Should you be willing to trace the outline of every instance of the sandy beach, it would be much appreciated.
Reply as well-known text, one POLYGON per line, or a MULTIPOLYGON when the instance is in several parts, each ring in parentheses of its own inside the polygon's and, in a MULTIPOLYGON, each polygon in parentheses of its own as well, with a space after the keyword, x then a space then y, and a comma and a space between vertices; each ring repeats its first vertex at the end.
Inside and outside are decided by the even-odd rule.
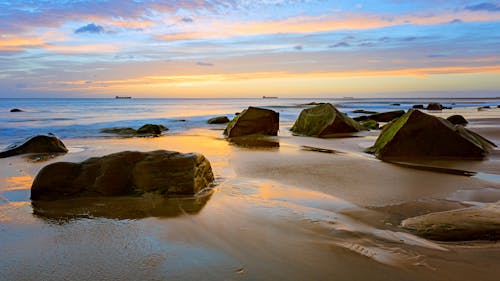
MULTIPOLYGON (((20 156, 0 159, 1 172, 0 177, 0 280, 193 280, 203 276, 203 280, 498 280, 495 262, 500 256, 499 243, 486 241, 443 243, 428 240, 412 235, 398 225, 403 219, 432 212, 456 209, 500 200, 500 153, 495 149, 485 161, 432 161, 421 165, 459 169, 476 172, 475 177, 409 168, 381 161, 362 151, 373 144, 379 131, 362 132, 355 137, 322 139, 292 135, 289 130, 291 123, 281 123, 279 136, 230 142, 222 137, 223 124, 210 129, 194 129, 181 133, 154 138, 76 138, 65 141, 70 153, 47 159, 20 156), (217 181, 214 188, 195 197, 173 199, 155 198, 74 199, 56 203, 32 204, 29 198, 31 184, 38 171, 47 164, 58 161, 79 162, 88 158, 125 150, 150 151, 159 149, 203 153, 211 163, 217 181)), ((469 120, 468 128, 481 134, 495 143, 500 144, 500 109, 479 112, 469 109, 461 109, 457 111, 469 120)), ((443 116, 454 114, 454 109, 435 114, 443 116)))

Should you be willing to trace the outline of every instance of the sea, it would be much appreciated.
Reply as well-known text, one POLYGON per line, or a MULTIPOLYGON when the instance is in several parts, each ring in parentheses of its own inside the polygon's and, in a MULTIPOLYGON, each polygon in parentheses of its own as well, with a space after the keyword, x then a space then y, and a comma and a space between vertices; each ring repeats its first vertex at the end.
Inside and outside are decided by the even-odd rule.
POLYGON ((397 98, 386 99, 382 98, 201 98, 197 99, 193 98, 136 98, 126 99, 104 98, 1 98, 0 103, 0 150, 12 143, 21 141, 27 137, 39 134, 52 133, 63 139, 72 138, 98 138, 110 136, 100 132, 101 129, 115 127, 131 127, 136 129, 147 123, 161 124, 169 128, 168 134, 179 134, 189 129, 210 127, 206 121, 210 118, 217 116, 225 115, 231 118, 249 106, 263 107, 280 112, 280 124, 292 124, 302 109, 309 107, 309 103, 330 102, 340 110, 352 117, 360 115, 352 112, 358 109, 380 112, 402 109, 406 110, 417 104, 425 105, 430 102, 437 102, 449 107, 478 107, 487 106, 496 107, 500 102, 500 98, 423 99, 397 98), (9 112, 14 108, 22 109, 22 112, 9 112))

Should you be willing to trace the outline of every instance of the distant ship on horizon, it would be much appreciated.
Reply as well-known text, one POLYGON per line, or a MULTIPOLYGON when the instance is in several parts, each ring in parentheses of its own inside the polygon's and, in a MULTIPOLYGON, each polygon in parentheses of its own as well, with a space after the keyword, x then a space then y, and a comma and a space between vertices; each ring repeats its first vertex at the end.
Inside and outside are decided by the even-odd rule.
POLYGON ((276 99, 279 97, 273 96, 262 96, 263 99, 276 99))
POLYGON ((133 97, 127 96, 115 96, 115 99, 130 99, 133 97))

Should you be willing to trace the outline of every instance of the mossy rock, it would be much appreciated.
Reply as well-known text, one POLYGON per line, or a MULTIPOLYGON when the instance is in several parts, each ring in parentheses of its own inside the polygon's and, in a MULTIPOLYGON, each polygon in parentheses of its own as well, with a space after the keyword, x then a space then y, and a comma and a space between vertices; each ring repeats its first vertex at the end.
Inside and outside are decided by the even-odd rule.
POLYGON ((272 110, 262 108, 254 107, 250 107, 239 114, 232 120, 228 124, 224 132, 225 135, 230 138, 255 134, 271 135, 276 136, 279 129, 279 113, 272 110))
POLYGON ((307 136, 322 137, 326 137, 337 134, 357 132, 365 129, 364 127, 343 113, 339 111, 330 103, 324 103, 311 108, 302 110, 298 118, 295 122, 291 129, 293 132, 307 136))
POLYGON ((372 130, 378 130, 379 128, 379 123, 377 121, 373 120, 369 120, 365 121, 360 123, 360 124, 367 129, 372 130))
POLYGON ((366 151, 373 153, 380 159, 389 159, 393 158, 400 159, 427 158, 482 158, 496 145, 481 136, 458 125, 454 125, 445 119, 426 114, 418 110, 410 109, 406 114, 390 123, 385 126, 373 146, 366 151))

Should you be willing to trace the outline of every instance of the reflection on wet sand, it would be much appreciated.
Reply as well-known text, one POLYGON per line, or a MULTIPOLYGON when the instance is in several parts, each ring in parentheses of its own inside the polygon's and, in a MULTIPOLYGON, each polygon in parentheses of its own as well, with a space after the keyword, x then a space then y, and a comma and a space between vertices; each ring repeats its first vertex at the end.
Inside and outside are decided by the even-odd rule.
POLYGON ((236 137, 228 139, 230 144, 243 148, 264 149, 269 149, 273 150, 275 149, 279 149, 280 145, 279 140, 275 138, 264 136, 255 135, 255 136, 236 137))
POLYGON ((158 195, 150 194, 139 197, 93 197, 48 201, 32 201, 33 215, 51 222, 55 221, 59 223, 76 219, 98 217, 113 219, 140 219, 149 217, 166 218, 170 218, 185 215, 196 215, 201 211, 211 197, 213 192, 212 190, 207 190, 193 197, 179 198, 168 198, 158 195))

